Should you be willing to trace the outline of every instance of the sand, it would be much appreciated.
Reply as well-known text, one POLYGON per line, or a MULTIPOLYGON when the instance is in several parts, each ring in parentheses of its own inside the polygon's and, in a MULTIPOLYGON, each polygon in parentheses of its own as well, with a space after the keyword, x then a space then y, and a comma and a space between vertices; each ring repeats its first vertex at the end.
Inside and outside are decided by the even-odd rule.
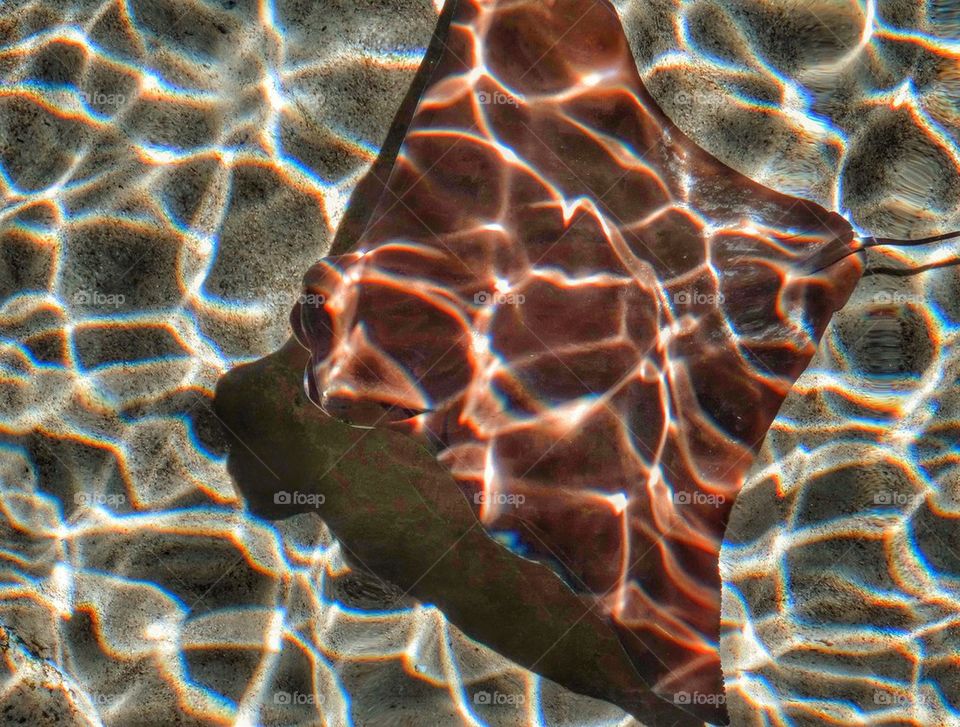
MULTIPOLYGON (((329 2, 16 0, 0 9, 0 530, 3 675, 0 722, 62 725, 258 724, 627 725, 630 719, 608 705, 571 694, 463 638, 435 609, 401 599, 374 578, 347 568, 337 544, 314 515, 274 524, 248 515, 225 470, 224 438, 210 408, 213 384, 226 369, 274 350, 288 335, 286 316, 305 268, 326 252, 352 190, 376 155, 433 31, 438 9, 431 0, 329 2), (481 705, 480 693, 504 695, 500 706, 481 705)), ((724 659, 733 724, 760 724, 758 714, 799 724, 868 723, 878 715, 928 724, 955 724, 960 694, 951 657, 958 649, 957 439, 960 297, 955 267, 909 276, 869 275, 829 329, 814 363, 788 398, 733 515, 721 565, 726 582, 724 659)), ((705 149, 771 187, 842 210, 865 234, 913 236, 960 227, 960 82, 956 73, 960 19, 948 4, 884 3, 865 34, 866 10, 858 3, 619 1, 644 80, 668 113, 705 149)), ((958 254, 958 244, 870 256, 874 266, 926 265, 958 254)))

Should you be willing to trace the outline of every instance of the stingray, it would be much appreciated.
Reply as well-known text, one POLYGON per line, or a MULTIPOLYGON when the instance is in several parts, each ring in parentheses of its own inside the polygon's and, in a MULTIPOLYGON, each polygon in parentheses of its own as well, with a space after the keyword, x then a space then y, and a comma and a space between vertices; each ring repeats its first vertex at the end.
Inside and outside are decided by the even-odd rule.
POLYGON ((733 501, 783 400, 814 354, 832 314, 844 305, 864 271, 861 251, 875 245, 932 243, 956 233, 912 241, 857 237, 845 218, 812 202, 767 189, 709 155, 668 119, 642 84, 616 11, 606 0, 460 0, 388 175, 361 185, 350 206, 363 212, 342 226, 334 252, 308 270, 291 321, 296 340, 310 353, 303 377, 306 395, 326 416, 356 427, 401 431, 428 449, 456 484, 487 533, 522 558, 547 565, 614 629, 634 667, 656 695, 704 720, 727 721, 719 655, 720 597, 719 552, 733 501))

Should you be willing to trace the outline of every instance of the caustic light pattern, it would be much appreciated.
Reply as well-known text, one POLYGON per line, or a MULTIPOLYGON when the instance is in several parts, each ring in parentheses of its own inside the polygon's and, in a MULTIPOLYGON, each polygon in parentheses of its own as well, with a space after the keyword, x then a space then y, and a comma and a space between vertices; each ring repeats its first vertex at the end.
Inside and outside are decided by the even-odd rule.
POLYGON ((658 693, 671 700, 681 691, 716 696, 712 707, 690 706, 714 717, 723 688, 718 651, 720 614, 719 553, 728 514, 756 451, 792 383, 808 364, 831 314, 845 303, 861 272, 849 223, 817 205, 763 188, 702 152, 664 116, 642 85, 614 7, 602 2, 465 2, 458 8, 439 63, 405 138, 399 159, 354 252, 320 261, 306 276, 304 300, 293 313, 295 331, 313 354, 307 374, 312 396, 326 412, 359 425, 392 423, 423 434, 465 489, 486 528, 515 535, 519 551, 552 561, 576 588, 593 593, 619 628, 625 646, 658 693))
MULTIPOLYGON (((304 269, 325 253, 348 196, 378 151, 436 23, 439 1, 312 3, 262 0, 7 0, 0 21, 0 510, 3 562, 0 620, 17 638, 4 638, 3 709, 15 704, 27 721, 59 704, 75 724, 129 725, 136 715, 197 724, 345 724, 382 714, 385 692, 405 717, 428 715, 435 724, 633 724, 615 708, 573 696, 468 642, 434 610, 384 595, 343 563, 339 548, 313 516, 272 524, 245 514, 209 434, 213 382, 234 363, 265 355, 287 336, 286 315, 304 269), (508 707, 479 705, 477 689, 512 697, 508 707)), ((727 697, 738 724, 955 724, 960 717, 956 678, 960 559, 956 557, 959 285, 953 268, 908 277, 866 277, 830 325, 815 359, 784 402, 730 519, 734 540, 721 556, 727 593, 727 697)), ((957 228, 960 111, 957 75, 960 23, 953 3, 779 2, 732 0, 624 0, 616 3, 647 86, 670 115, 704 147, 764 184, 844 210, 872 233, 903 237, 957 228)), ((922 265, 957 251, 943 248, 890 251, 891 264, 922 265)))

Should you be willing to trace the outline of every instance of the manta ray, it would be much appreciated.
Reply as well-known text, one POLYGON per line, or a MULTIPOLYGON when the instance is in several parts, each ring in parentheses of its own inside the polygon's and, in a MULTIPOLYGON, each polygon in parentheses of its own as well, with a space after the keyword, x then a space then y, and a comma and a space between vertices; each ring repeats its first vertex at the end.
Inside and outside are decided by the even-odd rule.
POLYGON ((518 556, 546 564, 614 629, 637 671, 656 695, 705 720, 725 722, 724 687, 718 650, 720 619, 719 553, 730 510, 748 470, 787 393, 810 361, 833 313, 844 305, 864 271, 861 249, 900 241, 857 237, 847 219, 817 204, 768 189, 725 165, 695 144, 664 114, 642 83, 615 8, 605 0, 458 0, 440 51, 387 176, 361 189, 351 204, 364 209, 363 224, 353 224, 342 250, 317 262, 304 276, 303 294, 290 316, 294 335, 310 356, 303 377, 306 394, 325 416, 358 427, 401 432, 423 445, 449 474, 487 533, 518 556))

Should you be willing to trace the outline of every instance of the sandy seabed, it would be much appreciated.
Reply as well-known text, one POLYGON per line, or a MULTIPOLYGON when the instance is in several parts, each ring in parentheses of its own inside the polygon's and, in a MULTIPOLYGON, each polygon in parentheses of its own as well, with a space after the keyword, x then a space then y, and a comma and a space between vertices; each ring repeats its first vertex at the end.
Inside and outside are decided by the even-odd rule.
MULTIPOLYGON (((0 609, 3 681, 0 724, 103 725, 625 725, 635 723, 615 708, 565 691, 469 641, 433 610, 400 595, 346 564, 337 543, 313 514, 273 524, 248 515, 226 473, 224 440, 211 409, 212 387, 224 370, 273 350, 289 335, 286 317, 306 268, 326 252, 352 190, 375 158, 432 34, 439 7, 429 0, 329 2, 32 1, 15 0, 0 7, 0 609)), ((957 443, 960 432, 960 280, 955 266, 905 276, 868 275, 828 330, 817 357, 785 403, 734 511, 721 565, 725 581, 723 652, 733 724, 960 724, 960 590, 960 472, 957 443)), ((668 114, 701 145, 755 180, 844 212, 864 233, 911 238, 960 227, 960 11, 949 2, 617 1, 645 82, 668 114)), ((924 267, 958 256, 960 243, 871 254, 872 267, 924 267)))

